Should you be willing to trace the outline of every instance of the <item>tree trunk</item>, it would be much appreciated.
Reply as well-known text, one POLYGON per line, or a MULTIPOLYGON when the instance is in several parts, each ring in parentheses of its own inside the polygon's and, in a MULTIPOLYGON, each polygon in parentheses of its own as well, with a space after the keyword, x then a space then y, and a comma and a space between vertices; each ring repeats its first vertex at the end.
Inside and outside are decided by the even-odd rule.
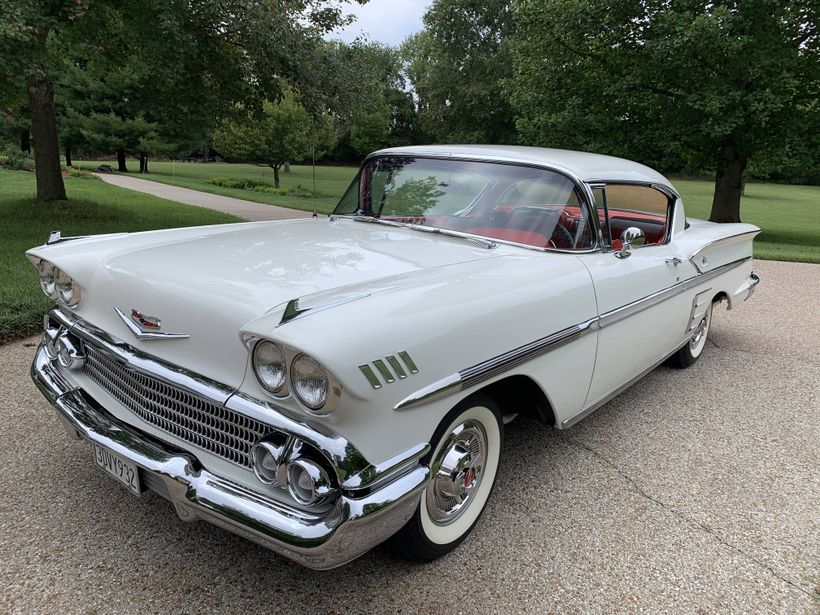
POLYGON ((117 150, 117 154, 118 172, 128 172, 126 164, 126 155, 124 150, 125 149, 121 148, 117 150))
POLYGON ((145 153, 141 153, 139 159, 140 168, 139 172, 142 174, 148 173, 148 157, 145 153))
POLYGON ((740 222, 740 202, 742 190, 742 178, 747 162, 747 158, 738 152, 734 141, 730 138, 723 142, 719 155, 712 206, 709 220, 713 222, 728 223, 740 222))
POLYGON ((273 168, 274 180, 274 186, 277 190, 280 186, 280 182, 279 171, 280 165, 273 165, 272 168, 273 168))
POLYGON ((34 150, 37 198, 41 200, 67 200, 60 164, 60 156, 56 120, 53 85, 47 73, 41 69, 35 69, 27 78, 27 92, 34 150))
POLYGON ((31 149, 30 140, 30 133, 28 128, 22 128, 20 134, 20 148, 22 152, 30 153, 31 149))
POLYGON ((285 161, 284 164, 284 172, 286 173, 290 173, 290 163, 289 161, 285 161))
POLYGON ((71 153, 71 148, 70 143, 66 143, 64 149, 65 158, 67 167, 73 167, 71 153))

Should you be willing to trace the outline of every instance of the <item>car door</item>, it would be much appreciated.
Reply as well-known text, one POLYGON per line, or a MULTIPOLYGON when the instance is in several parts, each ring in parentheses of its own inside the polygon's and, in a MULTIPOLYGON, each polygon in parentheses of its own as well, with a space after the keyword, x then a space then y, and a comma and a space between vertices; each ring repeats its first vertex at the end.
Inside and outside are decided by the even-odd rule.
POLYGON ((691 307, 691 300, 687 295, 664 292, 681 281, 680 265, 683 258, 670 241, 674 201, 666 194, 651 186, 610 183, 593 187, 599 209, 606 251, 581 256, 594 283, 600 318, 596 359, 593 377, 584 407, 593 406, 620 390, 673 351, 681 343, 691 307), (628 229, 639 229, 645 240, 645 245, 624 252, 622 236, 628 229))

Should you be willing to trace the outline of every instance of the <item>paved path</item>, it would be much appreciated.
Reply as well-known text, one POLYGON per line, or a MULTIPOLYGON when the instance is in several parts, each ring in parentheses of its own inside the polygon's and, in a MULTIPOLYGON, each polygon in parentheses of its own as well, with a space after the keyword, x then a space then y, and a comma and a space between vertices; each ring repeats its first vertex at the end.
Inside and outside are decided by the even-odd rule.
POLYGON ((68 440, 51 410, 27 376, 35 339, 0 347, 0 580, 0 613, 106 612, 239 613, 266 611, 288 613, 603 613, 624 612, 725 613, 817 613, 816 589, 820 580, 820 310, 820 266, 757 261, 755 268, 762 280, 752 300, 733 312, 716 311, 709 346, 696 366, 682 371, 661 367, 570 430, 559 432, 523 419, 509 424, 496 491, 474 533, 453 554, 427 565, 407 564, 378 549, 342 568, 322 573, 309 571, 215 527, 180 522, 169 503, 151 494, 136 500, 94 467, 89 446, 68 440))
POLYGON ((228 197, 123 175, 97 173, 98 177, 107 183, 132 190, 149 194, 165 199, 191 205, 208 208, 230 214, 252 221, 288 219, 310 217, 312 213, 303 211, 228 197))

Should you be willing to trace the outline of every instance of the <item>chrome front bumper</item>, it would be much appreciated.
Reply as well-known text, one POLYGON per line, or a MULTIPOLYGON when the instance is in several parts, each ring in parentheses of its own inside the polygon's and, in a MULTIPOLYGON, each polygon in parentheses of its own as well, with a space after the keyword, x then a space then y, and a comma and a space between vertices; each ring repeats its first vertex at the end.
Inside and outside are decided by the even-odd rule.
POLYGON ((371 488, 368 494, 360 497, 343 494, 331 512, 320 515, 314 515, 282 504, 215 475, 202 468, 194 456, 181 453, 134 429, 117 421, 101 408, 81 389, 70 385, 52 365, 41 345, 37 351, 32 367, 32 379, 53 406, 70 435, 97 443, 130 460, 140 468, 140 477, 146 486, 172 502, 180 518, 186 521, 203 520, 245 537, 305 566, 316 569, 327 569, 343 565, 366 552, 392 535, 406 523, 414 513, 429 475, 429 468, 420 465, 385 485, 371 488))

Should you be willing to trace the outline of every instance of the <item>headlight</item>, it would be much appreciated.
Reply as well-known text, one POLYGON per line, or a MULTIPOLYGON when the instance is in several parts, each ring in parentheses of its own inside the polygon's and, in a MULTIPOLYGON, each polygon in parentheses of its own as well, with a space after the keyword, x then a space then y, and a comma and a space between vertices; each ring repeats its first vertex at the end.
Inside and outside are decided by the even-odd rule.
POLYGON ((41 289, 50 298, 56 300, 57 296, 56 283, 56 277, 57 271, 54 265, 48 261, 42 260, 38 267, 39 272, 41 289))
POLYGON ((284 386, 287 372, 285 350, 276 343, 264 340, 257 343, 254 349, 252 357, 254 372, 261 385, 267 390, 273 393, 281 391, 284 386))
POLYGON ((329 378, 327 371, 312 357, 301 353, 294 360, 291 366, 291 387, 300 401, 309 408, 315 411, 321 410, 328 400, 329 378))
POLYGON ((55 279, 55 285, 59 301, 69 307, 76 307, 80 300, 80 288, 78 284, 73 281, 71 277, 61 270, 57 269, 55 279))

